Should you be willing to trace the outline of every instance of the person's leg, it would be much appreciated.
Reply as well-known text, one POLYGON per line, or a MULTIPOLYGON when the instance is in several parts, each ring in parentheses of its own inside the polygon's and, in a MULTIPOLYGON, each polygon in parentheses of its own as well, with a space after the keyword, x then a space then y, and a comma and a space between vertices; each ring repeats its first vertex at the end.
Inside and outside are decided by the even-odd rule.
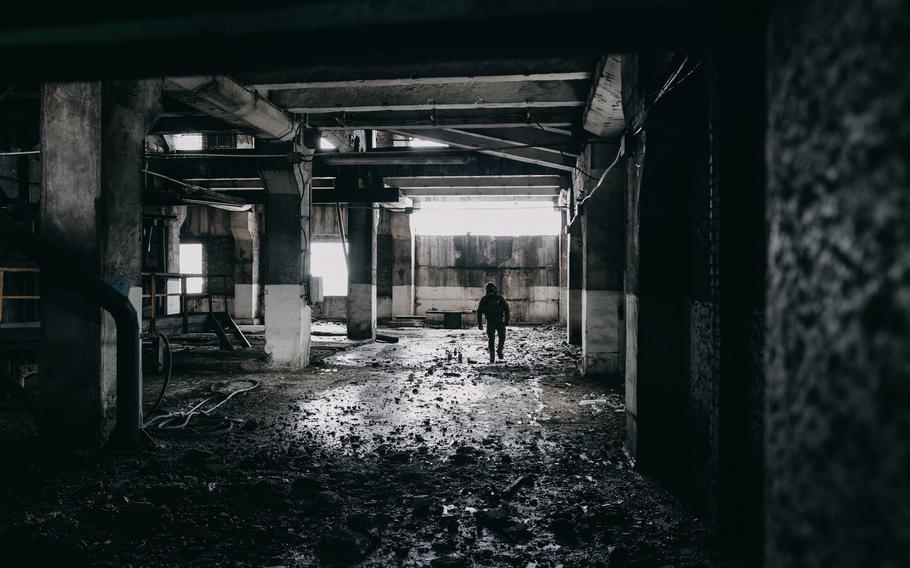
POLYGON ((504 324, 499 326, 498 330, 498 347, 497 351, 498 353, 499 359, 503 359, 504 355, 503 353, 504 349, 504 345, 506 333, 506 327, 504 324))
POLYGON ((494 362, 495 358, 494 350, 495 342, 496 328, 488 323, 487 326, 488 343, 488 347, 490 362, 494 362))

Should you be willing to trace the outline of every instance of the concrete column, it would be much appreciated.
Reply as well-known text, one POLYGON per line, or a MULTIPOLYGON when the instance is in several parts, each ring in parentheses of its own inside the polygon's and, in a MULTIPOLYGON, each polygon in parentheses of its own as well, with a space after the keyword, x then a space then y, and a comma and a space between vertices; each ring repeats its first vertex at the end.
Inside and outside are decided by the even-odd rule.
POLYGON ((801 566, 902 566, 910 556, 910 449, 910 350, 907 343, 910 332, 910 171, 908 164, 907 110, 910 106, 910 75, 906 72, 910 33, 907 3, 899 2, 860 4, 843 1, 805 0, 774 5, 769 18, 767 154, 769 241, 768 257, 766 384, 766 565, 785 568, 801 566))
POLYGON ((393 270, 392 307, 393 316, 401 316, 414 315, 414 240, 410 225, 410 216, 403 212, 391 212, 391 228, 392 232, 394 264, 393 270))
POLYGON ((581 233, 581 220, 577 219, 573 225, 568 228, 569 232, 566 236, 567 248, 568 277, 567 308, 566 312, 567 322, 567 340, 570 345, 582 346, 582 302, 583 280, 583 251, 581 233))
MULTIPOLYGON (((581 302, 582 322, 583 374, 588 375, 601 375, 616 379, 622 375, 624 353, 623 286, 625 214, 624 194, 625 182, 624 169, 616 167, 607 177, 604 182, 585 203, 581 215, 583 286, 581 302)), ((618 144, 590 144, 591 176, 597 178, 614 159, 619 148, 618 144)))
MULTIPOLYGON (((141 220, 145 134, 160 110, 161 86, 159 80, 130 82, 45 84, 42 88, 42 193, 40 219, 41 235, 52 244, 70 253, 131 300, 141 315, 141 220)), ((47 275, 41 281, 40 416, 42 437, 49 443, 71 447, 99 446, 113 430, 116 417, 116 329, 112 318, 93 302, 71 289, 66 278, 47 275)))
MULTIPOLYGON (((187 217, 187 207, 172 207, 165 209, 168 213, 174 215, 175 219, 166 221, 167 239, 166 265, 169 273, 180 273, 180 241, 181 229, 187 217)), ((168 315, 181 313, 181 300, 179 296, 168 296, 166 311, 168 315)), ((181 290, 181 280, 167 279, 166 289, 169 294, 178 294, 181 290)))
POLYGON ((380 207, 377 213, 378 217, 377 240, 377 254, 376 258, 377 270, 377 320, 389 319, 392 317, 394 259, 394 242, 392 234, 391 221, 392 211, 380 207))
POLYGON ((348 228, 349 254, 348 258, 349 276, 347 307, 348 322, 347 327, 348 337, 352 339, 375 339, 377 313, 376 270, 378 213, 373 204, 368 202, 352 203, 348 211, 349 224, 348 228))
POLYGON ((565 215, 562 215, 562 225, 559 237, 559 302, 558 325, 567 326, 568 322, 568 244, 567 220, 565 215))
MULTIPOLYGON (((309 275, 309 244, 311 197, 311 162, 293 164, 282 158, 267 158, 260 161, 260 172, 267 191, 265 207, 265 292, 264 297, 265 349, 273 366, 297 369, 308 365, 311 321, 311 309, 307 302, 305 282, 309 275)), ((263 154, 285 154, 296 151, 311 156, 313 151, 295 143, 259 143, 258 148, 263 154)))
POLYGON ((234 296, 234 312, 233 317, 240 323, 253 323, 257 315, 259 307, 259 228, 255 211, 231 213, 231 230, 235 245, 234 296))

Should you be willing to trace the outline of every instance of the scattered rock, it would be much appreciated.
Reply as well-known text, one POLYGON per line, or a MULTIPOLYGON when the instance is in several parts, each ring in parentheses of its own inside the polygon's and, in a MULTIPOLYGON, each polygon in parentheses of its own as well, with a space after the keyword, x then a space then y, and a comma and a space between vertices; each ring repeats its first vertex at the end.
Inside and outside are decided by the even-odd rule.
POLYGON ((335 530, 323 537, 319 547, 319 556, 321 561, 330 565, 346 565, 356 563, 364 559, 370 548, 368 538, 361 533, 345 528, 335 530))
POLYGON ((293 483, 293 490, 300 495, 310 495, 325 490, 326 488, 324 483, 318 479, 311 477, 304 476, 296 479, 293 483))
POLYGON ((437 557, 430 562, 430 566, 433 568, 467 568, 467 561, 462 557, 454 555, 445 555, 447 556, 437 557))
POLYGON ((344 500, 336 493, 332 491, 321 491, 316 495, 315 504, 318 510, 325 512, 336 512, 341 511, 344 507, 344 500))

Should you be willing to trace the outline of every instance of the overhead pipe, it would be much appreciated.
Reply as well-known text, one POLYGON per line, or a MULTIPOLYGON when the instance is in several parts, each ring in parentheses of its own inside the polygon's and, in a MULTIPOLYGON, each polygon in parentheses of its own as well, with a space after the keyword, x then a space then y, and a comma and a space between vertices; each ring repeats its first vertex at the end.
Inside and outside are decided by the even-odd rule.
POLYGON ((120 447, 135 447, 139 442, 142 423, 140 361, 140 332, 137 312, 128 298, 98 276, 81 266, 68 255, 32 233, 5 212, 0 211, 0 240, 37 260, 43 272, 66 278, 68 285, 83 293, 111 315, 116 325, 116 372, 117 400, 116 423, 111 442, 120 447))
POLYGON ((254 131, 258 137, 281 141, 291 141, 298 132, 299 124, 289 113, 264 98, 256 91, 248 88, 228 77, 218 75, 168 78, 164 88, 175 98, 208 114, 220 118, 229 117, 229 120, 254 131))

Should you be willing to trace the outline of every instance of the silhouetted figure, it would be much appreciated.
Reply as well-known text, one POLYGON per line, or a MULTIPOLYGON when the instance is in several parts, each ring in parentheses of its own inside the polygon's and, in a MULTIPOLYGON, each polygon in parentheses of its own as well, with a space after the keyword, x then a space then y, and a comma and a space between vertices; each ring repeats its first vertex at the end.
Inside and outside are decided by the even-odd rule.
POLYGON ((510 320, 510 310, 507 302, 498 291, 496 285, 491 282, 486 284, 486 295, 481 299, 477 309, 478 325, 479 329, 483 330, 483 317, 486 316, 489 354, 491 363, 495 361, 494 348, 494 342, 497 332, 499 336, 497 351, 499 359, 503 359, 503 353, 506 330, 510 320))

